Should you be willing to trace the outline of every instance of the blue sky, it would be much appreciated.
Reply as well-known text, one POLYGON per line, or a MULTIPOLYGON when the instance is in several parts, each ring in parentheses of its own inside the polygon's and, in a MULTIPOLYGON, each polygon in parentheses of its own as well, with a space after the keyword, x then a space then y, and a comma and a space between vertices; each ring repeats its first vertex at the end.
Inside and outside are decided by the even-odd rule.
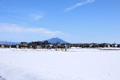
POLYGON ((0 38, 1 36, 0 41, 17 41, 15 42, 24 41, 39 41, 48 39, 54 37, 58 37, 63 39, 69 42, 76 43, 81 42, 79 43, 95 42, 99 43, 104 42, 115 43, 113 42, 120 43, 120 9, 120 4, 119 6, 120 0, 0 0, 0 38))

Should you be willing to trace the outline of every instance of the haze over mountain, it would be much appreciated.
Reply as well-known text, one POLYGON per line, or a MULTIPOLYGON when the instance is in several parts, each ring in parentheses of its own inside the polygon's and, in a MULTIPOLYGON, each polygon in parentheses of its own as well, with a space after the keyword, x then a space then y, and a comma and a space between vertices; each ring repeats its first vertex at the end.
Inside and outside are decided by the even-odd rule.
POLYGON ((12 45, 20 44, 20 42, 12 42, 4 41, 0 41, 0 44, 12 45))

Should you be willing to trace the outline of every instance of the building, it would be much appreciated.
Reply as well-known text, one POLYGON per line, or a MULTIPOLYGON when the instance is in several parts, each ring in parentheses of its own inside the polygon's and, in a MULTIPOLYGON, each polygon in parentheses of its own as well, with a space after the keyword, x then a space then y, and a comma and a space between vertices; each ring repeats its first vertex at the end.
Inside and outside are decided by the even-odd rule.
POLYGON ((5 48, 5 45, 1 45, 1 48, 5 48))
POLYGON ((42 49, 41 45, 37 45, 36 44, 35 49, 42 49))
POLYGON ((27 42, 21 42, 21 47, 27 47, 28 46, 27 42))

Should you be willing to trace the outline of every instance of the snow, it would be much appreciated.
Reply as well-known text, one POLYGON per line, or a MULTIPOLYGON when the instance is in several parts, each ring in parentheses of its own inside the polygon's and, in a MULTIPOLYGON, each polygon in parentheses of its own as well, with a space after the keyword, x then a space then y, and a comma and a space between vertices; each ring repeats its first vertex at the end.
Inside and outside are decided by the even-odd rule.
POLYGON ((44 49, 36 49, 38 50, 30 49, 0 49, 0 80, 120 80, 120 50, 108 50, 90 49, 72 48, 67 51, 67 52, 59 50, 57 51, 53 50, 55 49, 50 50, 44 49))

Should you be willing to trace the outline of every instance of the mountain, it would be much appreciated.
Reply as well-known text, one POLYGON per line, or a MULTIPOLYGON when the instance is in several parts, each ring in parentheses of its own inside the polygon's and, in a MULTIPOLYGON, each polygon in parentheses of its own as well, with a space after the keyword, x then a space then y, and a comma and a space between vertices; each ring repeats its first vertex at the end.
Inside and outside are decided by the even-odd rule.
POLYGON ((20 44, 20 42, 10 42, 4 41, 0 41, 0 44, 12 45, 20 44))
MULTIPOLYGON (((53 38, 46 40, 43 41, 48 41, 50 43, 59 43, 57 42, 62 43, 69 43, 61 39, 56 37, 57 38, 53 38)), ((0 41, 0 44, 12 45, 16 45, 21 43, 19 42, 12 42, 4 41, 0 41)))
POLYGON ((56 37, 57 38, 52 38, 44 41, 47 41, 51 43, 58 43, 56 42, 63 43, 69 43, 61 39, 56 37))

